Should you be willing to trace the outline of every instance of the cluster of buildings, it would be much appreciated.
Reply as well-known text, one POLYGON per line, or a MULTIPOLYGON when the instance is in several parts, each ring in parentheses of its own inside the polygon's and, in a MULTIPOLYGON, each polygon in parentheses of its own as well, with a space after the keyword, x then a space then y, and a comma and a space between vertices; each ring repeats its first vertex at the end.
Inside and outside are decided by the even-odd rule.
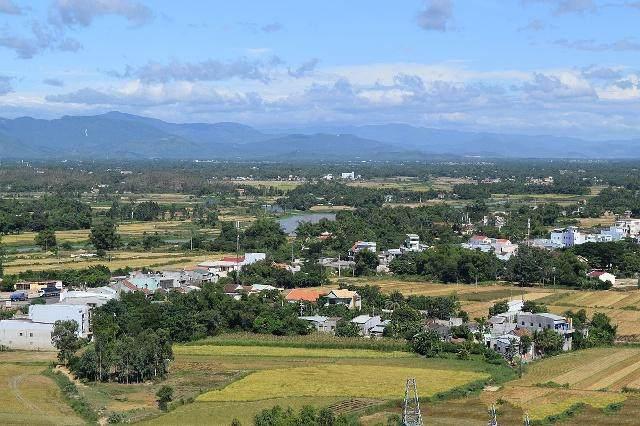
POLYGON ((536 239, 532 241, 533 245, 541 248, 552 249, 566 248, 591 242, 595 243, 617 241, 627 238, 639 239, 640 235, 640 219, 625 218, 617 220, 614 224, 605 229, 601 229, 599 233, 590 233, 581 231, 578 227, 572 226, 564 228, 558 228, 551 231, 549 239, 536 239))
POLYGON ((482 235, 472 235, 467 243, 463 243, 461 247, 473 250, 479 250, 486 253, 493 252, 500 260, 507 260, 517 253, 518 245, 513 243, 507 239, 500 239, 492 238, 482 235))
POLYGON ((537 353, 534 342, 525 351, 521 351, 521 338, 526 335, 532 337, 534 333, 548 329, 560 335, 563 343, 562 351, 570 351, 572 347, 572 339, 574 331, 571 319, 550 313, 534 313, 522 311, 524 301, 513 301, 508 303, 509 308, 507 312, 492 316, 488 321, 488 328, 482 331, 485 345, 504 355, 521 353, 525 359, 534 359, 537 353))
POLYGON ((28 315, 0 321, 0 345, 13 349, 28 350, 53 350, 51 336, 56 321, 74 320, 78 325, 78 337, 90 339, 92 335, 91 324, 91 313, 93 308, 101 306, 111 300, 119 297, 118 291, 110 287, 101 287, 82 291, 75 291, 63 290, 60 294, 58 303, 50 303, 39 305, 29 305, 28 315))

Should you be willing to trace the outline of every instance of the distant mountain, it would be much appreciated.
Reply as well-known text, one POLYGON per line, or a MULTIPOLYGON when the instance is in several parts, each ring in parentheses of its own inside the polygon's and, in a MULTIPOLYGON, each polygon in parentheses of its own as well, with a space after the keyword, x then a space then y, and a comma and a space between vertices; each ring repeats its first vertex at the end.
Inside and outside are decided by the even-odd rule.
POLYGON ((443 156, 470 156, 516 158, 640 158, 640 140, 602 141, 597 142, 550 136, 533 136, 441 130, 400 124, 310 128, 262 131, 239 123, 171 123, 156 119, 117 112, 91 116, 65 116, 59 119, 47 120, 24 117, 13 119, 0 119, 0 158, 31 159, 149 159, 233 159, 278 161, 289 160, 348 160, 362 159, 397 160, 424 159, 443 156))

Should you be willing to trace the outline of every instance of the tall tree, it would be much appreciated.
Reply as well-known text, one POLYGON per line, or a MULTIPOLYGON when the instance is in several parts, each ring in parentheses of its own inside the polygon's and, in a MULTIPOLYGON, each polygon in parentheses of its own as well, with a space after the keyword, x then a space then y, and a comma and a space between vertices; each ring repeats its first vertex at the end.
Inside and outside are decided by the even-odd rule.
POLYGON ((75 320, 59 320, 54 323, 54 327, 51 336, 53 346, 58 350, 58 360, 63 364, 67 365, 81 345, 81 342, 77 335, 79 326, 75 320))
POLYGON ((116 225, 112 220, 107 220, 103 222, 95 225, 91 228, 90 239, 91 242, 99 252, 104 252, 116 248, 120 242, 120 237, 117 231, 116 225))
POLYGON ((57 247, 57 241, 55 233, 53 229, 49 228, 45 228, 37 233, 34 241, 37 246, 41 247, 42 250, 47 251, 56 247, 57 247))

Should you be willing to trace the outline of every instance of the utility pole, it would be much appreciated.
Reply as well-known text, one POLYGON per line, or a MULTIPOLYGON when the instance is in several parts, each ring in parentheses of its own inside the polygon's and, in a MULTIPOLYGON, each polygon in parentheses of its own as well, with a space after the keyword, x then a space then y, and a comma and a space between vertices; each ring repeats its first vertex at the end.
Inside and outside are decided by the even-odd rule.
POLYGON ((422 426, 424 425, 419 404, 419 400, 415 378, 408 378, 406 382, 402 422, 403 426, 422 426))
POLYGON ((530 419, 528 413, 525 413, 523 423, 524 426, 530 426, 531 424, 530 419))

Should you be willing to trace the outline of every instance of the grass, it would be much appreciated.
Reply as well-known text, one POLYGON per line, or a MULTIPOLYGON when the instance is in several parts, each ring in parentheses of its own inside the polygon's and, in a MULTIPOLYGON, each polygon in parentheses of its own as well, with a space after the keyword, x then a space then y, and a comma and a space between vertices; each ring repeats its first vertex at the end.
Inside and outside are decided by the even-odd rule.
POLYGON ((3 354, 0 366, 0 424, 51 425, 75 425, 84 423, 64 401, 62 393, 54 381, 42 374, 47 369, 47 364, 36 357, 32 360, 30 353, 20 352, 8 352, 3 354))
POLYGON ((198 346, 205 345, 228 346, 244 346, 253 348, 262 347, 300 348, 311 349, 363 349, 381 351, 405 351, 409 349, 405 340, 399 339, 365 339, 359 338, 337 337, 324 333, 316 333, 304 336, 278 336, 262 334, 246 333, 228 333, 185 344, 185 346, 198 346))
POLYGON ((166 414, 142 423, 152 425, 201 425, 205 424, 220 425, 227 425, 235 418, 239 420, 242 425, 252 425, 255 414, 265 409, 269 409, 276 405, 287 407, 297 410, 307 405, 322 407, 341 401, 343 398, 303 397, 295 397, 293 398, 276 398, 245 402, 201 402, 197 401, 191 404, 180 407, 166 414))
POLYGON ((228 356, 232 357, 241 356, 245 357, 250 356, 270 357, 323 358, 408 358, 417 356, 409 352, 401 352, 397 351, 389 352, 383 352, 374 350, 362 349, 320 349, 293 347, 243 346, 222 346, 206 345, 198 346, 193 345, 189 346, 176 346, 173 352, 177 354, 194 355, 219 356, 228 356))
POLYGON ((420 384, 421 395, 429 396, 478 380, 488 378, 488 375, 476 372, 390 366, 345 365, 324 364, 315 366, 258 371, 220 390, 208 392, 198 397, 197 401, 252 401, 276 397, 284 398, 304 396, 325 397, 350 397, 398 399, 407 377, 415 377, 420 384))

